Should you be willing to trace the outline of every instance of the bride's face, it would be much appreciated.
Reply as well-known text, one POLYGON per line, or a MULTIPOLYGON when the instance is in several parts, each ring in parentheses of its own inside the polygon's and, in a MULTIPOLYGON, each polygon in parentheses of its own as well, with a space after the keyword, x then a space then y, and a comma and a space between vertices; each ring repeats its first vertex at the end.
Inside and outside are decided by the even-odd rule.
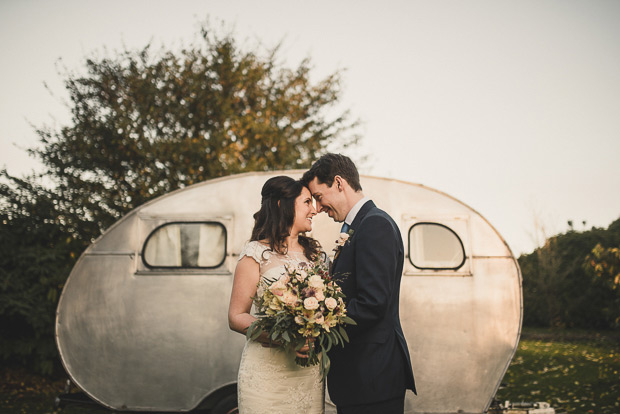
POLYGON ((291 230, 291 234, 298 234, 303 232, 312 231, 312 219, 317 213, 317 212, 312 202, 312 197, 309 190, 304 186, 300 195, 295 199, 295 216, 293 225, 291 230))

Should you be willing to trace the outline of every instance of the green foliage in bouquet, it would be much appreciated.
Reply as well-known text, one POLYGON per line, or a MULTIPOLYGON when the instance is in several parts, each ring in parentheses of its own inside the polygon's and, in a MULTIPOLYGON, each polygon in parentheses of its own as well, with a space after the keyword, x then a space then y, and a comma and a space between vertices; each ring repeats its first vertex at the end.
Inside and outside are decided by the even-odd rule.
POLYGON ((301 263, 297 266, 286 266, 286 273, 276 280, 261 280, 258 285, 257 294, 253 299, 257 309, 257 320, 251 324, 247 332, 247 337, 253 340, 257 339, 263 332, 267 333, 269 340, 289 351, 297 351, 307 344, 309 348, 308 358, 296 357, 296 363, 301 366, 320 365, 321 374, 324 379, 330 368, 330 361, 327 354, 334 344, 342 346, 350 340, 343 326, 356 324, 350 317, 346 316, 346 310, 341 289, 331 277, 326 263, 322 259, 309 263, 301 263))

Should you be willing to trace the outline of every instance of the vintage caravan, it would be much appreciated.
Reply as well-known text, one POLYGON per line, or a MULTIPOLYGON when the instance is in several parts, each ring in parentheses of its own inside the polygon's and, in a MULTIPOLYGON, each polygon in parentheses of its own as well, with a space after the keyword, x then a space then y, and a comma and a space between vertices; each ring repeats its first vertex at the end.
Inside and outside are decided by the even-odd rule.
MULTIPOLYGON (((259 208, 261 187, 268 178, 282 173, 300 178, 302 171, 241 174, 207 181, 167 194, 133 210, 109 229, 83 253, 68 279, 58 305, 56 327, 58 348, 66 371, 74 384, 94 400, 114 410, 185 412, 201 407, 217 412, 234 412, 237 370, 245 337, 228 329, 227 310, 235 265, 253 226, 252 214, 259 208)), ((401 289, 401 318, 410 349, 419 395, 408 392, 405 406, 408 413, 482 413, 487 411, 515 352, 519 340, 522 317, 522 292, 519 266, 505 241, 481 214, 445 193, 418 184, 362 175, 363 191, 398 222, 403 236, 406 254, 401 289)), ((340 227, 323 213, 314 219, 313 235, 331 252, 340 227)))

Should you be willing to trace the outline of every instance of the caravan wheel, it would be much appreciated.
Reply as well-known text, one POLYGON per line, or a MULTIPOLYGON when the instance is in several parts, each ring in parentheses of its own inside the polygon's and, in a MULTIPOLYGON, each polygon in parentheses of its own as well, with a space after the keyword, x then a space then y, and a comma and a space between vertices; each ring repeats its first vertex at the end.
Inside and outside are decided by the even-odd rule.
POLYGON ((217 403, 213 409, 213 414, 237 414, 239 413, 236 393, 232 394, 229 394, 225 396, 217 403))

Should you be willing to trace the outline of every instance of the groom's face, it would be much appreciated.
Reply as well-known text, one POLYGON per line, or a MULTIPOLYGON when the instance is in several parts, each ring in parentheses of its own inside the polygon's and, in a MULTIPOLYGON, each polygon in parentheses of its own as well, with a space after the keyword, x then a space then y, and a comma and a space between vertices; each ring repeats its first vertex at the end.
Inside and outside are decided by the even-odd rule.
POLYGON ((343 222, 348 212, 346 209, 346 199, 342 191, 340 191, 334 183, 331 187, 324 183, 320 183, 316 177, 308 184, 308 186, 316 202, 316 208, 318 212, 326 212, 330 218, 337 222, 343 222))

